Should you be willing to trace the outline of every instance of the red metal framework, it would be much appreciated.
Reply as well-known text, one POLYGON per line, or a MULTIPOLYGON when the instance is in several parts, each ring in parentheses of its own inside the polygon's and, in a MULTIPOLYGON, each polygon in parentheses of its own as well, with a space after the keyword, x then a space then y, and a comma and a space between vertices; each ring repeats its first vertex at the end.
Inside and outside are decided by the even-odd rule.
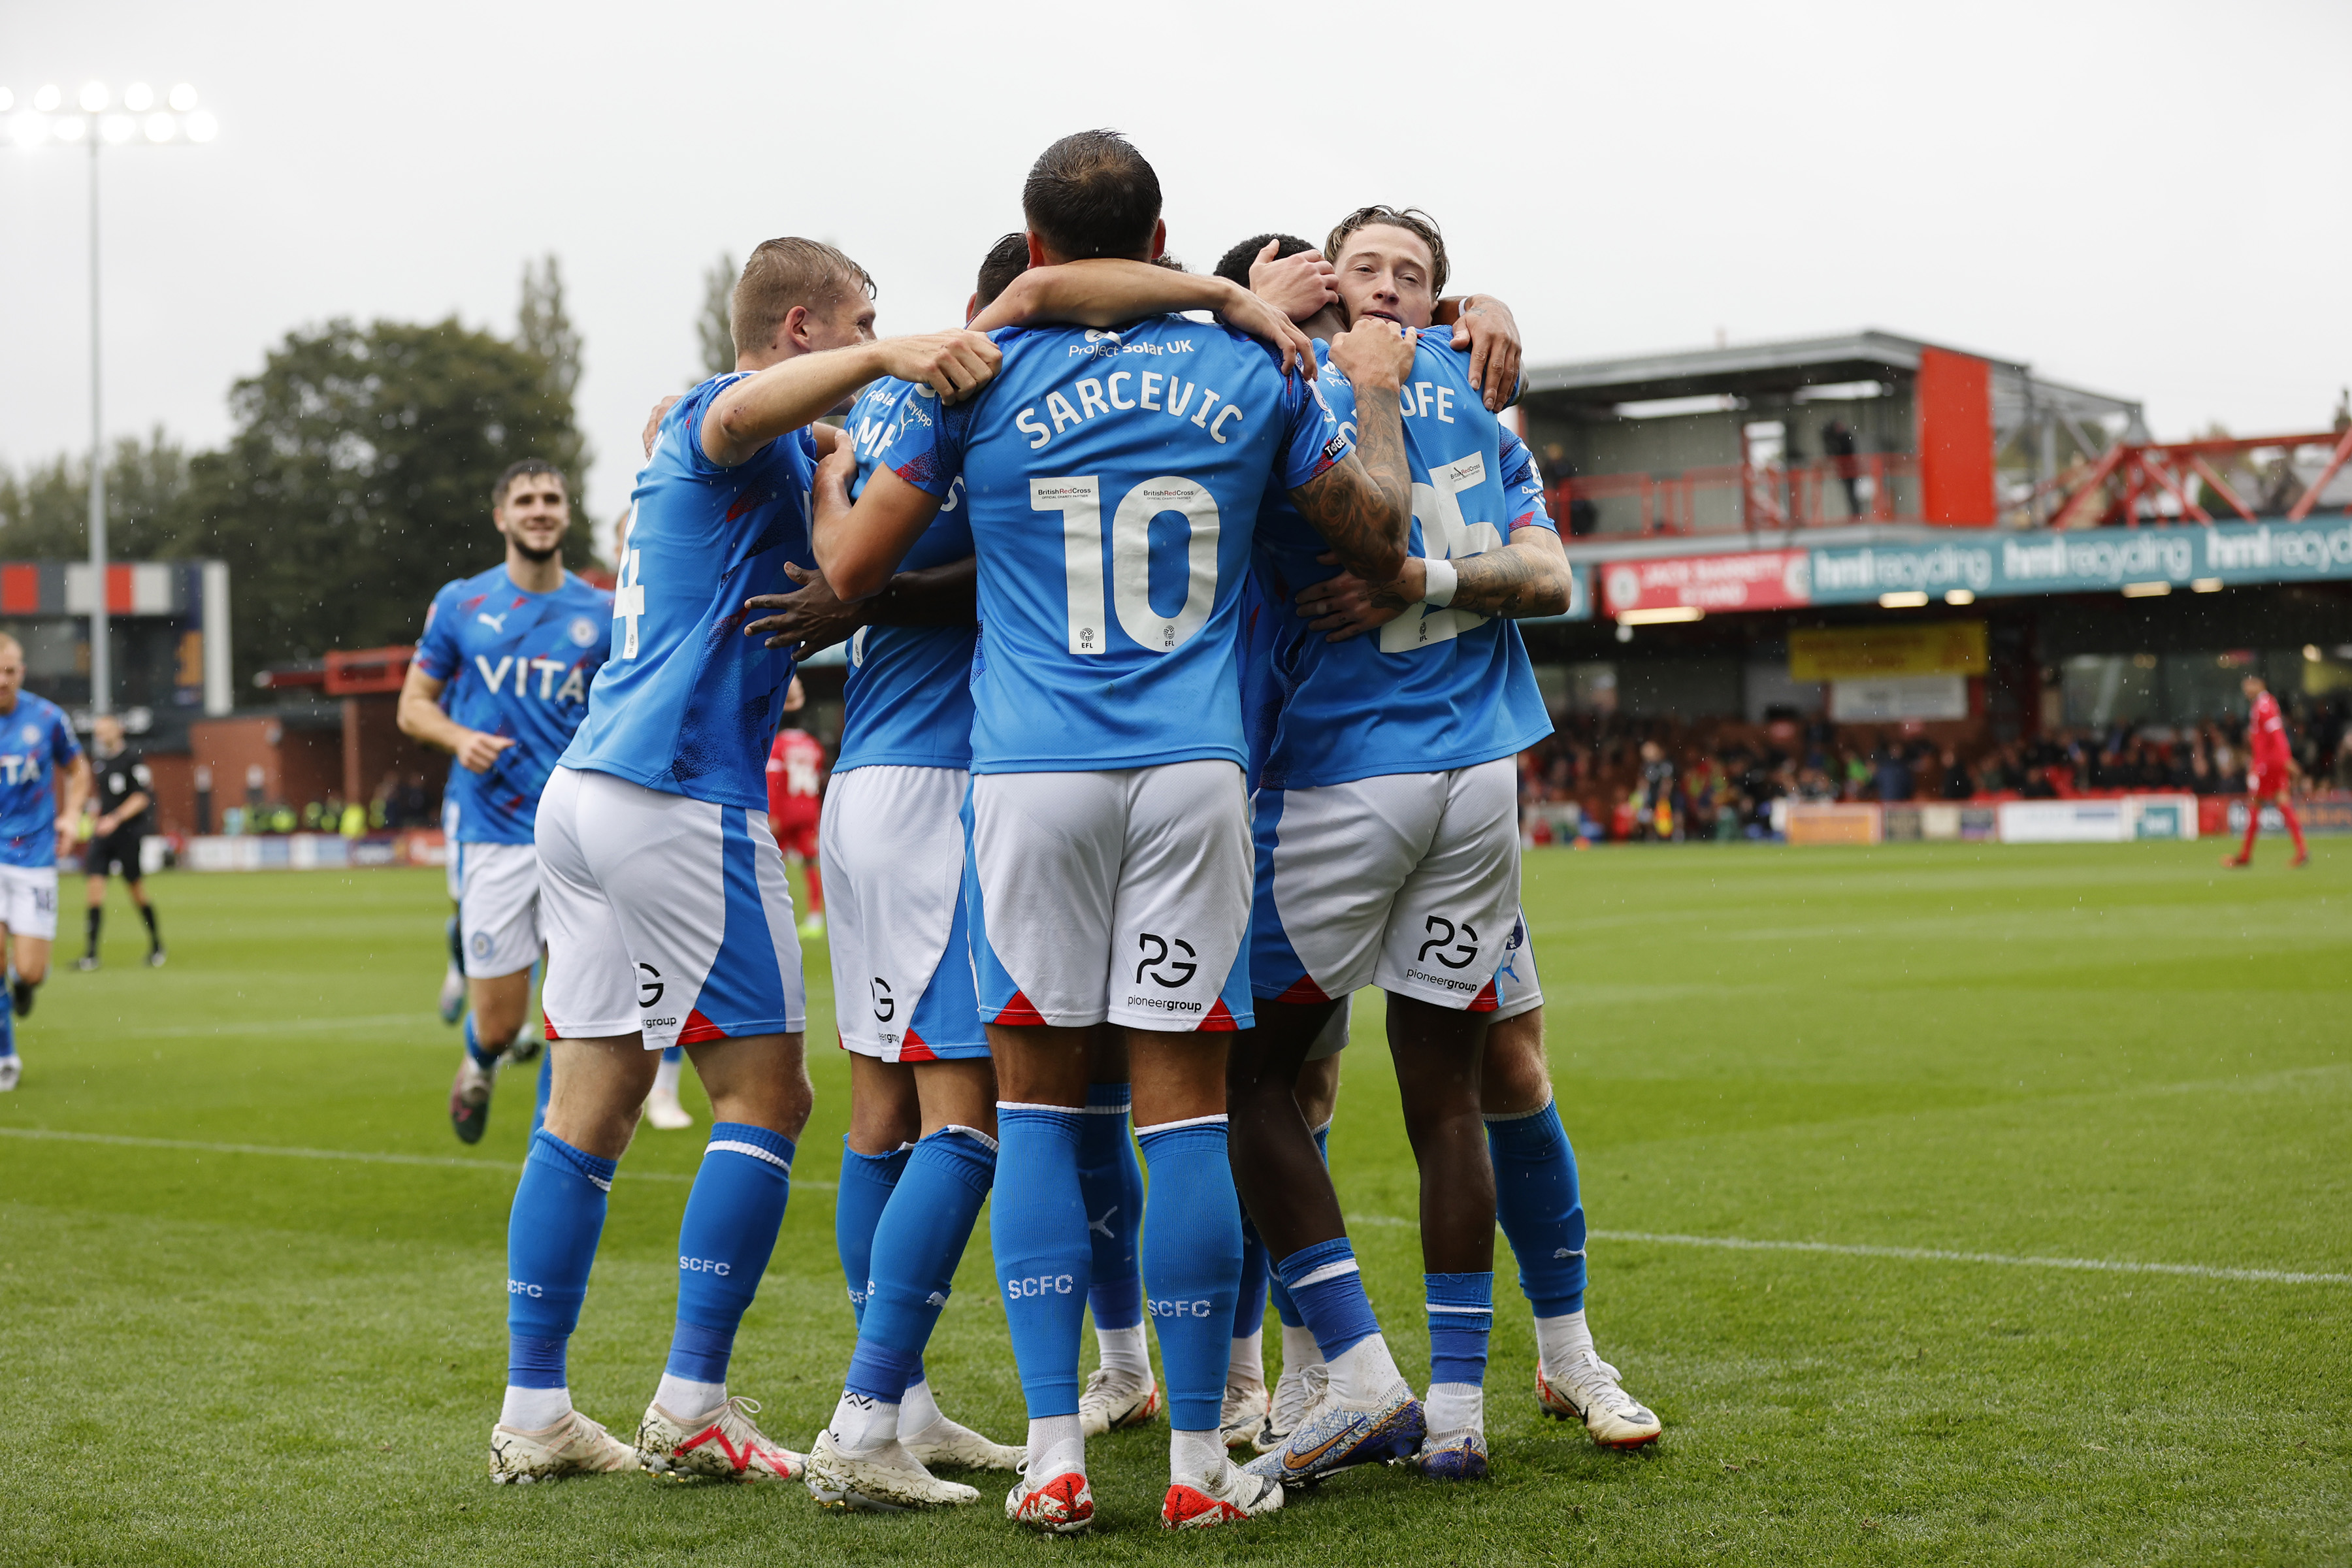
POLYGON ((1706 531, 1773 531, 1916 520, 1908 509, 1897 507, 1895 480, 1915 480, 1918 470, 1916 454, 1871 454, 1795 464, 1702 466, 1663 477, 1637 472, 1577 478, 1551 488, 1546 499, 1556 518, 1565 520, 1570 500, 1634 500, 1638 507, 1640 535, 1685 535, 1706 531), (1705 529, 1698 521, 1701 493, 1731 491, 1737 521, 1705 529), (1844 486, 1848 479, 1868 488, 1861 516, 1856 516, 1844 486))
POLYGON ((2213 461, 2257 450, 2322 447, 2333 449, 2326 467, 2288 513, 2288 521, 2300 521, 2308 517, 2326 486, 2352 456, 2352 427, 2342 432, 2248 437, 2223 437, 2179 443, 2112 446, 2084 469, 2059 476, 2040 488, 2036 496, 2063 496, 2050 518, 2053 528, 2078 528, 2108 525, 2138 526, 2145 517, 2170 520, 2155 503, 2158 496, 2168 496, 2179 508, 2178 517, 2205 524, 2216 521, 2196 498, 2200 480, 2243 521, 2255 521, 2255 512, 2225 479, 2213 461))

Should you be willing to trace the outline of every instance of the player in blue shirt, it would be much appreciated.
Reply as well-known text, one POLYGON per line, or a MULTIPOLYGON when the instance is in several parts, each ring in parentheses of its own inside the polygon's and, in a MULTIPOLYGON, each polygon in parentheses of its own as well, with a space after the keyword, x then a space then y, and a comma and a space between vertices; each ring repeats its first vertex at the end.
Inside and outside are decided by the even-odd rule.
POLYGON ((25 660, 22 646, 13 637, 0 632, 0 947, 6 951, 11 974, 10 1005, 0 1006, 0 1093, 16 1089, 23 1068, 15 1042, 15 1019, 30 1013, 37 987, 46 979, 56 927, 58 860, 74 850, 80 814, 91 790, 90 768, 63 709, 23 689, 25 660))
MULTIPOLYGON (((969 1501, 975 1494, 929 1477, 925 1467, 943 1462, 1017 1470, 1024 1450, 992 1444, 941 1417, 923 1377, 920 1357, 994 1172, 995 1089, 966 939, 963 798, 969 785, 973 709, 969 685, 975 644, 972 537, 956 484, 882 595, 843 607, 818 577, 795 595, 751 601, 787 613, 748 629, 816 643, 851 637, 843 734, 822 831, 822 859, 835 895, 830 941, 840 1038, 852 1058, 852 1109, 836 1208, 836 1237, 862 1329, 843 1395, 809 1456, 808 1484, 820 1501, 858 1509, 969 1501)), ((979 324, 1057 316, 1109 322, 1143 311, 1228 302, 1234 291, 1214 280, 1118 261, 1029 272, 1026 236, 1010 235, 990 252, 967 313, 979 324)), ((931 389, 886 378, 861 394, 844 428, 854 447, 853 494, 862 492, 903 426, 940 416, 931 389)), ((1141 1360, 1140 1289, 1132 1291, 1130 1337, 1141 1360)), ((1265 310, 1261 324, 1286 336, 1288 322, 1265 310)))
POLYGON ((554 1090, 514 1198, 509 1230, 509 1385, 490 1446, 494 1479, 530 1479, 630 1466, 747 1481, 798 1477, 803 1460, 767 1440, 724 1382, 736 1331, 756 1290, 782 1218, 796 1140, 809 1113, 799 950, 783 864, 766 820, 764 760, 793 673, 793 654, 742 636, 746 598, 785 586, 784 563, 810 563, 804 499, 818 448, 809 425, 880 374, 923 381, 947 399, 965 394, 992 373, 998 352, 984 338, 962 331, 876 342, 869 279, 834 247, 793 237, 765 242, 751 257, 730 302, 738 371, 705 381, 664 414, 632 495, 634 516, 612 609, 610 655, 590 689, 589 712, 542 793, 535 826, 549 963, 541 1000, 554 1052, 554 1090), (564 1371, 614 1174, 655 1076, 660 1049, 683 1044, 713 1102, 714 1124, 680 1226, 678 1317, 665 1372, 630 1448, 572 1408, 564 1371))
MULTIPOLYGON (((1219 1424, 1242 1233, 1224 1148, 1223 1036, 1248 1022, 1245 746, 1234 666, 1236 599, 1260 500, 1269 487, 1288 491, 1341 556, 1375 582, 1395 575, 1410 507, 1393 402, 1411 346, 1392 323, 1370 323, 1333 346, 1359 391, 1361 456, 1284 356, 1228 328, 1157 315, 1110 330, 1000 332, 1003 371, 968 408, 904 426, 853 509, 845 494, 846 456, 827 463, 816 491, 818 555, 835 591, 850 600, 880 589, 961 476, 977 552, 982 643, 974 669, 973 782, 967 807, 970 942, 999 1081, 1000 1175, 992 1211, 995 1260, 1031 1416, 1027 1466, 1007 1510, 1022 1524, 1063 1532, 1089 1525, 1076 1358, 1090 1256, 1077 1170, 1095 1026, 1112 1020, 1128 1032, 1139 1135, 1153 1173, 1144 1225, 1142 1272, 1164 1357, 1172 1430, 1166 1524, 1210 1525, 1279 1507, 1279 1489, 1244 1476, 1226 1460, 1219 1424)), ((1153 258, 1164 246, 1157 175, 1124 139, 1102 131, 1063 138, 1039 157, 1023 194, 1033 262, 1153 258)))
POLYGON ((551 464, 527 458, 511 465, 493 486, 491 517, 506 545, 501 565, 446 584, 435 596, 401 694, 397 717, 404 733, 453 754, 443 815, 457 826, 450 845, 459 892, 460 944, 469 995, 463 1055, 448 1103, 452 1124, 461 1141, 473 1144, 483 1136, 495 1074, 506 1053, 528 1060, 536 1044, 523 1040, 532 970, 542 950, 534 825, 539 798, 551 768, 586 713, 588 688, 608 652, 612 596, 564 570, 560 551, 572 517, 566 479, 551 464))
MULTIPOLYGON (((1252 979, 1260 995, 1260 1027, 1235 1045, 1236 1175, 1274 1253, 1287 1281, 1298 1267, 1324 1267, 1347 1243, 1314 1146, 1292 1101, 1301 1064, 1341 999, 1367 982, 1389 992, 1389 1033, 1433 1222, 1423 1231, 1433 1355, 1427 1436, 1416 1460, 1427 1474, 1458 1479, 1486 1474, 1482 1387, 1491 1305, 1491 1228, 1480 1215, 1496 1179, 1483 1139, 1460 1135, 1484 1112, 1512 1179, 1501 1216, 1522 1258, 1542 1233, 1537 1264, 1522 1271, 1532 1300, 1568 1259, 1553 1259, 1570 1215, 1536 1215, 1555 1186, 1534 1169, 1557 1153, 1518 1122, 1546 1109, 1538 1019, 1510 1030, 1514 1059, 1481 1090, 1477 1066, 1504 963, 1528 971, 1511 1010, 1523 1017, 1539 1003, 1518 912, 1515 754, 1550 729, 1511 616, 1556 613, 1567 602, 1567 566, 1525 447, 1492 421, 1460 355, 1424 344, 1408 395, 1407 440, 1414 457, 1416 543, 1401 581, 1369 593, 1376 612, 1352 626, 1331 615, 1334 574, 1297 527, 1267 526, 1261 566, 1274 592, 1301 604, 1274 657, 1289 694, 1256 805, 1260 865, 1252 979), (1542 1098, 1532 1107, 1503 1102, 1526 1090, 1528 1038, 1542 1098), (1359 695, 1382 687, 1412 700, 1381 711, 1359 695)), ((1443 240, 1423 215, 1367 207, 1342 222, 1326 245, 1347 319, 1380 312, 1417 325, 1428 321, 1445 270, 1443 240)), ((1253 1468, 1307 1479, 1345 1457, 1335 1423, 1349 1420, 1343 1394, 1253 1468)), ((1329 1373, 1336 1394, 1367 1353, 1385 1363, 1385 1352, 1354 1347, 1329 1373)), ((1292 1292, 1311 1327, 1326 1341, 1314 1303, 1292 1292)), ((1369 1309, 1345 1321, 1370 1328, 1369 1309)), ((1615 1402, 1640 1410, 1610 1382, 1615 1402)))

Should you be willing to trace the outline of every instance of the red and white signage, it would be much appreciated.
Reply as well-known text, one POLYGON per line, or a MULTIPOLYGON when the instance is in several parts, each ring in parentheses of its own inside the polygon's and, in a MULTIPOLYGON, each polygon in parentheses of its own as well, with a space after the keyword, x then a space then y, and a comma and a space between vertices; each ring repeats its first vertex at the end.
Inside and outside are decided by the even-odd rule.
POLYGON ((1810 552, 1800 550, 1675 557, 1612 563, 1601 569, 1605 614, 1615 616, 1630 610, 1693 607, 1710 612, 1789 608, 1810 605, 1810 552))

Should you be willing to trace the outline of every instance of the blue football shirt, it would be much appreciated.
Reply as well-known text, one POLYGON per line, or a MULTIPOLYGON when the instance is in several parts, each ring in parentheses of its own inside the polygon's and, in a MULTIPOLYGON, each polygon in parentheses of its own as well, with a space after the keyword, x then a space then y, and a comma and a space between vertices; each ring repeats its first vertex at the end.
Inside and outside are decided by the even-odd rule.
POLYGON ((445 585, 433 600, 415 658, 419 668, 445 684, 441 700, 453 720, 466 727, 514 740, 485 773, 453 765, 445 799, 457 805, 458 842, 526 844, 533 842, 536 806, 550 773, 587 712, 589 686, 608 654, 613 596, 567 572, 560 587, 541 595, 518 588, 503 565, 445 585))
MULTIPOLYGON (((868 626, 855 633, 848 645, 842 738, 833 770, 836 774, 867 764, 970 768, 973 711, 970 679, 977 639, 977 627, 868 626)), ((846 426, 854 441, 857 465, 851 495, 861 493, 901 424, 936 419, 940 409, 929 387, 886 377, 869 386, 854 405, 846 426)), ((973 542, 960 480, 951 485, 930 525, 900 563, 900 570, 916 570, 959 562, 973 555, 973 542)))
POLYGON ((656 790, 765 813, 765 759, 793 671, 793 652, 742 635, 747 597, 795 589, 782 569, 787 561, 813 569, 806 504, 817 458, 806 428, 780 437, 732 468, 712 462, 701 446, 701 425, 715 396, 748 372, 707 379, 670 409, 632 492, 634 514, 613 603, 610 655, 591 687, 589 712, 560 762, 569 768, 606 773, 656 790))
POLYGON ((1265 493, 1302 487, 1348 455, 1352 444, 1307 377, 1283 374, 1274 352, 1235 330, 1165 314, 1113 331, 1072 328, 999 331, 1003 358, 996 377, 969 402, 899 425, 880 459, 908 482, 941 497, 961 476, 976 552, 982 637, 973 668, 973 772, 1107 771, 1200 759, 1247 762, 1235 659, 1238 600, 1265 493))
MULTIPOLYGON (((1335 644, 1311 629, 1291 603, 1297 590, 1340 570, 1318 560, 1329 547, 1284 496, 1270 496, 1258 529, 1256 568, 1273 605, 1272 680, 1283 692, 1281 716, 1265 761, 1262 784, 1282 789, 1339 784, 1384 774, 1444 771, 1513 754, 1549 735, 1552 727, 1514 622, 1417 604, 1377 631, 1335 644)), ((1401 403, 1414 499, 1410 551, 1427 559, 1462 559, 1503 547, 1513 526, 1551 526, 1524 447, 1486 409, 1468 382, 1468 353, 1449 347, 1443 333, 1423 332, 1401 403)), ((1323 395, 1353 434, 1354 393, 1345 377, 1327 364, 1320 384, 1323 395)))
POLYGON ((41 697, 20 689, 14 710, 0 715, 0 865, 47 868, 56 865, 57 773, 69 769, 83 753, 63 709, 41 697))

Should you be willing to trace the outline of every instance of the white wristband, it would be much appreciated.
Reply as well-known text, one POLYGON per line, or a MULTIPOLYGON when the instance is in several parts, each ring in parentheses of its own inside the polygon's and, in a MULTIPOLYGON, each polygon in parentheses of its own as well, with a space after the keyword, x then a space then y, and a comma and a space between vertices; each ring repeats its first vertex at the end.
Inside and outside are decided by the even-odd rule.
POLYGON ((1449 605, 1457 589, 1458 574, 1456 568, 1449 560, 1429 559, 1424 561, 1425 584, 1423 603, 1440 607, 1449 605))

